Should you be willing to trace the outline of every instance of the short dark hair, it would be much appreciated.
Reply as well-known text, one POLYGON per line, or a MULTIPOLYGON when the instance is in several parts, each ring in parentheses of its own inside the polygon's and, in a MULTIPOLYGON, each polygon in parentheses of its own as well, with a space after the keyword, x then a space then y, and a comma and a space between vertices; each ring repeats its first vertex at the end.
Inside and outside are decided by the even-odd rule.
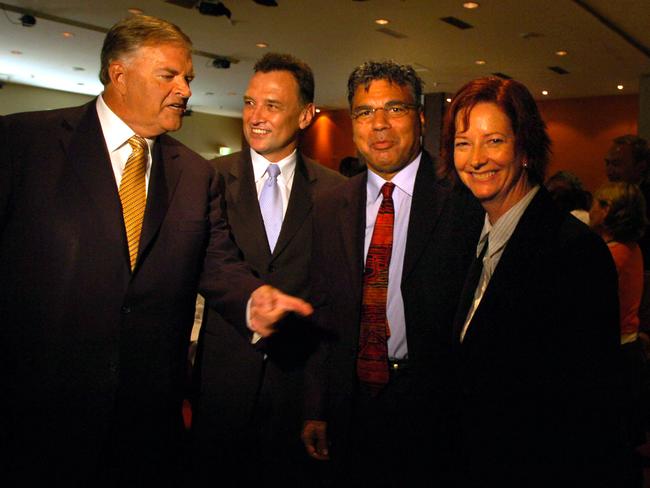
POLYGON ((352 101, 357 88, 362 85, 367 90, 372 82, 378 80, 385 80, 400 86, 407 86, 410 90, 415 104, 419 106, 421 105, 423 82, 412 66, 408 65, 401 65, 391 60, 384 61, 369 61, 362 64, 353 70, 348 79, 348 102, 351 109, 352 107, 352 101))
POLYGON ((579 178, 574 174, 568 171, 558 171, 546 180, 545 186, 552 198, 561 210, 568 212, 578 209, 589 211, 590 206, 589 195, 585 190, 579 178))
POLYGON ((107 85, 110 81, 109 72, 109 67, 112 62, 134 52, 141 47, 146 45, 167 44, 181 44, 191 51, 192 43, 190 39, 178 26, 165 20, 151 16, 143 15, 134 15, 120 21, 112 26, 105 37, 101 53, 101 66, 99 77, 103 85, 107 85))
POLYGON ((526 87, 518 81, 496 77, 486 77, 473 80, 462 87, 454 96, 445 114, 442 141, 442 158, 448 175, 454 177, 454 142, 456 130, 456 117, 460 112, 464 112, 463 125, 468 126, 470 112, 477 104, 485 102, 493 103, 500 107, 510 120, 515 138, 516 156, 527 161, 527 175, 532 183, 542 184, 550 158, 550 139, 546 130, 546 125, 539 112, 536 102, 526 87))
POLYGON ((646 161, 649 157, 648 146, 647 141, 643 138, 636 135, 628 134, 621 136, 617 137, 613 140, 614 144, 621 145, 626 145, 631 147, 634 159, 637 163, 642 161, 646 161))
POLYGON ((595 204, 610 207, 602 224, 617 242, 634 242, 643 236, 647 225, 646 210, 646 203, 643 194, 637 185, 623 182, 609 182, 598 189, 594 196, 595 204))
POLYGON ((310 67, 304 62, 289 54, 271 53, 266 54, 255 63, 254 68, 255 73, 261 72, 266 73, 274 71, 288 71, 294 76, 299 88, 299 97, 303 105, 313 103, 314 100, 315 86, 313 73, 310 67))

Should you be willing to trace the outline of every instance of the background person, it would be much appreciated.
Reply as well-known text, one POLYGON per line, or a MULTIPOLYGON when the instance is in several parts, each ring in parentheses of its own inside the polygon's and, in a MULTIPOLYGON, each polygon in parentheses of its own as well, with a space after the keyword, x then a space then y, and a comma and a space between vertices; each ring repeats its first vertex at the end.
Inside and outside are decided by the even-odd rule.
POLYGON ((592 229, 598 233, 607 244, 616 265, 618 280, 620 338, 622 357, 622 405, 628 454, 622 486, 629 487, 643 487, 643 469, 640 457, 634 448, 646 443, 646 423, 648 406, 643 395, 646 380, 646 360, 642 344, 639 338, 639 307, 642 299, 644 282, 643 258, 637 242, 646 230, 646 202, 638 186, 623 182, 610 182, 599 188, 595 193, 590 215, 592 229))

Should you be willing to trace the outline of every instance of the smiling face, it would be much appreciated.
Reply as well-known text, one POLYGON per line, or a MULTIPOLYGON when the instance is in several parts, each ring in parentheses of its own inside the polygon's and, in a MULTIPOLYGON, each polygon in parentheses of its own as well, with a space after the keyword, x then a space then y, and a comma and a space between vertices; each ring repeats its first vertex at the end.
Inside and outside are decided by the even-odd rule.
POLYGON ((293 152, 297 145, 300 131, 309 125, 314 115, 314 105, 310 103, 305 105, 301 103, 298 84, 293 75, 288 71, 272 71, 264 73, 259 72, 252 77, 244 96, 243 121, 243 128, 245 137, 250 147, 271 162, 278 162, 293 152))
POLYGON ((386 80, 373 80, 367 88, 363 85, 357 86, 351 105, 352 112, 362 107, 373 108, 383 108, 375 111, 370 120, 364 121, 353 119, 353 139, 358 151, 367 164, 369 169, 386 180, 390 180, 398 172, 414 160, 420 151, 420 139, 422 128, 424 122, 423 115, 418 109, 409 109, 407 114, 398 118, 389 118, 383 109, 387 104, 398 103, 409 105, 416 103, 408 87, 392 83, 386 80))
POLYGON ((510 120, 497 104, 491 103, 478 103, 470 110, 468 122, 468 126, 464 127, 465 110, 461 110, 457 115, 455 123, 457 129, 454 141, 454 164, 460 178, 479 200, 488 214, 491 223, 495 223, 501 216, 526 195, 532 186, 529 182, 521 162, 516 154, 515 139, 510 120))
POLYGON ((182 124, 182 117, 191 93, 189 85, 194 76, 190 51, 182 44, 160 44, 158 45, 145 45, 115 61, 109 67, 110 82, 105 88, 104 99, 110 108, 137 134, 144 137, 154 137, 166 132, 178 130, 182 124))

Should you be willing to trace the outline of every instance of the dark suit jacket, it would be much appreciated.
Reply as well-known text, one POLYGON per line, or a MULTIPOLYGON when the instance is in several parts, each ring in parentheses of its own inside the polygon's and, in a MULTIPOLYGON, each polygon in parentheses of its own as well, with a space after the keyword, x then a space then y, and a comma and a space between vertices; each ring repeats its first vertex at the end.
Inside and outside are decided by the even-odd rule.
MULTIPOLYGON (((314 348, 317 338, 304 321, 290 320, 281 325, 277 334, 255 345, 251 344, 252 332, 246 327, 239 327, 230 323, 213 310, 206 309, 201 329, 195 373, 198 377, 198 397, 194 401, 195 415, 194 431, 197 438, 209 445, 214 458, 214 445, 226 447, 230 453, 236 450, 230 441, 242 441, 252 434, 249 430, 262 428, 270 430, 254 434, 257 445, 263 437, 276 442, 275 449, 281 451, 278 441, 291 439, 298 444, 301 422, 302 368, 306 359, 314 348), (252 422, 255 408, 262 411, 255 412, 258 422, 252 422)), ((306 298, 309 293, 309 265, 312 235, 312 200, 326 189, 345 180, 342 176, 299 154, 297 160, 289 203, 275 250, 270 252, 258 201, 250 152, 246 150, 214 161, 218 176, 219 187, 224 196, 223 209, 235 240, 246 261, 264 281, 290 294, 306 298)), ((247 443, 245 449, 250 450, 251 446, 247 443)))
POLYGON ((100 486, 100 480, 94 478, 102 462, 123 464, 104 468, 119 478, 122 474, 138 485, 140 478, 169 483, 168 469, 179 454, 173 451, 182 429, 181 406, 188 344, 199 277, 207 250, 205 283, 209 298, 234 311, 233 320, 243 318, 244 305, 252 289, 260 284, 237 258, 237 252, 221 219, 215 174, 207 162, 168 135, 156 138, 138 261, 131 275, 121 207, 115 180, 93 101, 83 107, 8 116, 0 119, 0 313, 1 372, 3 397, 1 442, 4 454, 1 480, 16 478, 26 485, 58 480, 69 486, 100 486))
MULTIPOLYGON (((414 429, 407 436, 431 439, 431 450, 420 454, 425 458, 432 455, 433 445, 439 442, 445 412, 444 404, 449 398, 448 387, 452 324, 466 269, 471 261, 473 245, 479 235, 482 211, 471 195, 462 188, 453 189, 447 181, 436 181, 432 159, 424 152, 417 175, 413 195, 401 286, 404 301, 410 373, 416 380, 411 397, 404 399, 403 407, 413 420, 414 429)), ((363 283, 366 191, 367 172, 349 179, 342 187, 328 193, 314 203, 314 252, 313 261, 315 320, 319 326, 331 332, 336 338, 326 343, 310 363, 307 379, 306 418, 327 420, 333 462, 345 458, 351 414, 357 390, 356 364, 363 283)))
POLYGON ((541 188, 524 213, 506 247, 462 343, 458 340, 468 309, 459 310, 455 325, 454 341, 458 366, 458 408, 462 450, 458 472, 467 474, 466 486, 618 486, 604 475, 613 460, 617 441, 613 402, 616 396, 612 383, 615 372, 619 337, 616 271, 609 252, 602 240, 576 219, 557 210, 545 189, 541 188))

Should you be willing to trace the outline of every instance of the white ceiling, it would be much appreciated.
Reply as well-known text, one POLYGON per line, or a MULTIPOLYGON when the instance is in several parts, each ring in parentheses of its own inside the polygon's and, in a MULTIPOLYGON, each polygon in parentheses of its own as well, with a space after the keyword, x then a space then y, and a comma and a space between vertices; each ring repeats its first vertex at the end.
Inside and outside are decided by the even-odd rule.
POLYGON ((461 0, 277 0, 278 7, 266 7, 249 0, 222 0, 232 13, 232 18, 202 15, 197 8, 186 8, 160 0, 4 0, 0 8, 0 80, 95 95, 103 89, 98 80, 99 54, 106 29, 128 14, 127 8, 134 7, 176 23, 193 39, 196 76, 190 106, 194 111, 240 116, 241 99, 255 61, 266 51, 290 52, 311 65, 316 77, 316 104, 326 108, 346 107, 346 80, 352 68, 367 60, 389 58, 416 66, 425 82, 425 91, 452 93, 472 78, 499 71, 523 82, 540 99, 542 90, 549 90, 548 98, 561 98, 638 93, 640 75, 650 74, 650 0, 481 0, 478 10, 463 9, 461 0), (212 67, 212 55, 226 56, 235 60, 227 70, 212 67), (452 15, 474 26, 463 31, 439 20, 452 15), (377 17, 391 20, 385 27, 405 36, 400 39, 378 32, 377 17), (24 28, 19 19, 26 10, 36 17, 36 25, 24 28), (561 76, 547 69, 558 65, 570 73, 561 76), (554 53, 563 48, 569 55, 560 58, 554 53), (266 50, 255 46, 258 41, 270 44, 266 50), (74 33, 74 38, 63 38, 63 31, 74 33), (602 22, 581 3, 600 14, 602 22), (479 59, 487 61, 483 66, 474 63, 479 59), (616 90, 619 83, 625 90, 616 90))

